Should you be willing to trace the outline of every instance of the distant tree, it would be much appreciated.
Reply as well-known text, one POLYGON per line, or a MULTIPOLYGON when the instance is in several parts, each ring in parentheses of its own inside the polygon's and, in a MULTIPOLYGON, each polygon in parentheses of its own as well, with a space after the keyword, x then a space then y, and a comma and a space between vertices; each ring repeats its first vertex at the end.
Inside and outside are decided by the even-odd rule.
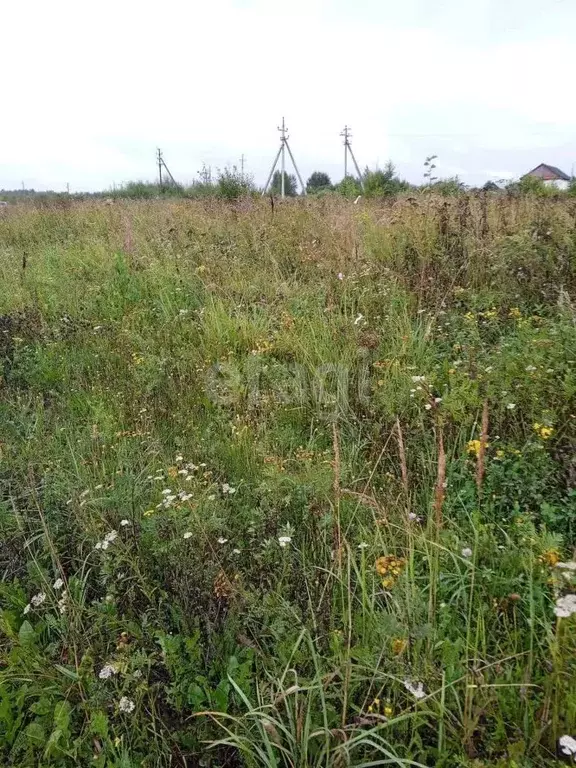
MULTIPOLYGON (((295 175, 284 172, 285 194, 287 196, 297 196, 297 181, 295 175)), ((281 190, 282 172, 278 170, 274 173, 270 190, 274 195, 281 195, 281 190)))
POLYGON ((362 194, 362 190, 359 181, 351 176, 347 176, 339 182, 335 187, 335 191, 347 198, 353 199, 362 194))
POLYGON ((313 193, 322 190, 331 188, 332 184, 329 175, 324 172, 316 171, 311 174, 311 175, 307 181, 306 188, 308 193, 313 193))
POLYGON ((467 190, 466 186, 456 175, 455 177, 439 180, 433 183, 431 187, 427 187, 426 190, 430 189, 439 194, 446 196, 451 196, 456 195, 467 190))
POLYGON ((384 170, 371 171, 367 168, 364 173, 364 192, 367 197, 383 197, 396 195, 409 188, 409 184, 401 179, 397 176, 395 167, 390 160, 384 170))
POLYGON ((228 167, 223 170, 218 171, 216 187, 216 192, 217 196, 226 200, 236 200, 249 194, 253 191, 254 187, 252 177, 241 173, 235 165, 231 168, 228 167))

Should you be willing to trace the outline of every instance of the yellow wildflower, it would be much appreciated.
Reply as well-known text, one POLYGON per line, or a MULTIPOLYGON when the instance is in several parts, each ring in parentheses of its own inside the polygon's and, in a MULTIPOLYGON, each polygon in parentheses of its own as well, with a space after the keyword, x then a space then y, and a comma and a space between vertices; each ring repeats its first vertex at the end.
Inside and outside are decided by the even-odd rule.
POLYGON ((539 558, 539 562, 543 564, 551 567, 555 567, 560 560, 560 556, 559 552, 555 549, 551 549, 542 553, 539 558))
POLYGON ((501 450, 497 450, 495 455, 497 459, 503 459, 505 456, 505 451, 500 449, 501 450))
POLYGON ((510 311, 509 313, 509 317, 513 318, 518 319, 522 317, 522 313, 518 307, 513 307, 510 311))
POLYGON ((467 444, 467 449, 468 453, 476 455, 478 457, 480 453, 481 447, 481 440, 470 440, 467 444))
POLYGON ((152 509, 148 509, 150 510, 146 510, 143 514, 144 517, 149 517, 153 515, 154 514, 154 510, 152 509))
POLYGON ((395 638, 392 643, 392 650, 395 655, 399 655, 403 653, 407 646, 407 642, 406 639, 400 638, 395 638))
POLYGON ((393 708, 389 705, 391 704, 387 704, 384 708, 383 712, 386 717, 389 718, 393 716, 393 708))
POLYGON ((167 472, 168 476, 172 479, 176 479, 178 476, 178 468, 174 466, 172 466, 168 468, 167 472))
POLYGON ((539 423, 534 423, 533 426, 534 431, 544 440, 548 439, 552 436, 554 432, 554 428, 549 426, 544 425, 539 423))

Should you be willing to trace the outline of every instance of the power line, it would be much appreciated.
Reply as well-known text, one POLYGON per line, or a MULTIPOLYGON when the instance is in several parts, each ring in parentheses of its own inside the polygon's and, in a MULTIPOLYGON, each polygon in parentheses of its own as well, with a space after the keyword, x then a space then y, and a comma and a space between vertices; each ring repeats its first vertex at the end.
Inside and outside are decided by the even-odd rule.
POLYGON ((176 182, 169 169, 164 159, 162 151, 160 148, 157 148, 156 156, 156 160, 158 168, 159 186, 161 190, 163 187, 163 170, 165 170, 172 183, 176 187, 181 186, 176 182))
POLYGON ((280 147, 274 161, 268 178, 262 194, 265 195, 271 181, 279 159, 281 159, 281 197, 285 198, 285 154, 287 150, 302 190, 302 194, 306 195, 306 190, 288 142, 288 129, 285 125, 285 120, 283 116, 282 122, 282 126, 277 128, 281 135, 281 140, 280 147))

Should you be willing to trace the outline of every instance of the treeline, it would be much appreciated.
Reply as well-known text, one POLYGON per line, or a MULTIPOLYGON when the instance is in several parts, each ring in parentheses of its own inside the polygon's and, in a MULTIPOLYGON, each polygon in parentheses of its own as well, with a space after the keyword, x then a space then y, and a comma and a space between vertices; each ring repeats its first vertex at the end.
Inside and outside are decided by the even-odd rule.
MULTIPOLYGON (((322 171, 313 171, 306 183, 306 194, 316 196, 337 195, 353 199, 359 196, 370 198, 394 197, 407 193, 433 193, 451 196, 467 192, 486 192, 516 194, 531 194, 543 197, 561 195, 576 196, 576 179, 565 192, 545 185, 542 179, 526 176, 518 181, 497 184, 489 180, 483 187, 471 187, 466 185, 457 177, 441 179, 434 176, 434 155, 424 162, 424 183, 418 186, 400 178, 392 162, 388 162, 384 169, 365 169, 360 179, 349 175, 337 183, 333 183, 328 174, 322 171)), ((39 192, 33 189, 13 190, 0 190, 0 201, 21 202, 28 200, 47 203, 70 200, 109 199, 155 199, 163 197, 202 198, 209 197, 232 201, 248 196, 261 194, 263 190, 256 185, 252 176, 239 171, 234 165, 218 171, 215 178, 205 168, 199 172, 199 179, 186 186, 171 182, 158 183, 146 181, 132 181, 111 189, 95 192, 70 193, 66 192, 45 191, 39 192)), ((290 198, 301 194, 295 174, 284 173, 284 194, 290 198)), ((278 196, 282 193, 282 171, 275 171, 267 193, 278 196)))

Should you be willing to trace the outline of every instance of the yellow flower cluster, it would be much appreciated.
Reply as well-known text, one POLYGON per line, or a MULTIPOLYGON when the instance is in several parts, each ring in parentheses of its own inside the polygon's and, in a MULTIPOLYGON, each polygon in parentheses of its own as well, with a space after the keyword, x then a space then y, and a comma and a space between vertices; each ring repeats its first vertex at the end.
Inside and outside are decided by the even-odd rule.
POLYGON ((377 572, 382 578, 382 585, 384 589, 389 589, 393 587, 406 564, 405 558, 400 558, 393 555, 379 557, 374 564, 377 572))
MULTIPOLYGON (((477 458, 480 454, 481 446, 481 441, 476 439, 477 440, 472 440, 468 441, 467 446, 467 452, 476 456, 477 458)), ((490 445, 486 442, 485 446, 486 450, 490 445)))
POLYGON ((548 440, 552 436, 554 432, 554 428, 549 426, 544 425, 539 423, 534 423, 533 426, 534 431, 539 435, 542 440, 548 440))
POLYGON ((544 552, 540 555, 538 559, 541 564, 551 567, 555 567, 560 560, 560 553, 555 549, 551 549, 544 552))
POLYGON ((382 703, 379 698, 375 698, 368 708, 368 713, 373 714, 378 714, 382 713, 385 717, 390 718, 393 714, 393 709, 389 702, 386 702, 382 708, 382 703))

